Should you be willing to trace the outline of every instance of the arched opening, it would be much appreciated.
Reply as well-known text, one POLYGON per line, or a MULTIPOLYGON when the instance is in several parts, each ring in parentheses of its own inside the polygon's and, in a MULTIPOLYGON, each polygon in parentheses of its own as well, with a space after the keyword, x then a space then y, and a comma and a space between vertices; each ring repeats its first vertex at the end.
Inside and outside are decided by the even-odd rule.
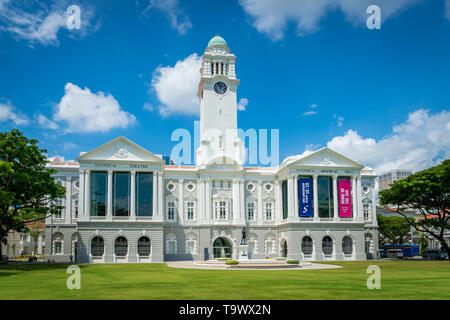
POLYGON ((104 253, 104 241, 102 237, 97 236, 93 238, 91 242, 91 255, 94 257, 102 257, 104 253))
POLYGON ((331 255, 333 252, 333 241, 330 236, 325 236, 322 241, 322 250, 325 255, 331 255))
POLYGON ((353 241, 351 237, 347 236, 345 236, 342 241, 342 248, 343 252, 345 255, 349 255, 353 254, 353 241))
POLYGON ((218 258, 231 258, 232 256, 232 248, 231 244, 229 240, 223 237, 219 237, 214 241, 213 246, 213 255, 215 259, 218 258))
POLYGON ((138 255, 141 257, 148 257, 150 256, 151 248, 151 242, 149 238, 145 236, 141 237, 140 237, 138 241, 138 255))
POLYGON ((287 257, 288 253, 288 248, 286 239, 282 239, 281 244, 281 257, 287 257))
POLYGON ((114 246, 115 255, 118 257, 124 257, 127 255, 128 249, 128 245, 127 240, 125 237, 119 236, 121 237, 116 238, 114 246))
POLYGON ((305 255, 311 255, 313 252, 313 241, 311 237, 309 236, 304 236, 302 240, 302 253, 305 255))

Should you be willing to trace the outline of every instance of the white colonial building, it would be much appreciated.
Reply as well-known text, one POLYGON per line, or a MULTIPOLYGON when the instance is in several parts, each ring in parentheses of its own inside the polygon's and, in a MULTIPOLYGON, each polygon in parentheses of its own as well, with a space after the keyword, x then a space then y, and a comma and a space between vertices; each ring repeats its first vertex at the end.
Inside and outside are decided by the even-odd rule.
POLYGON ((71 254, 79 263, 150 262, 160 262, 170 260, 201 260, 219 257, 237 258, 243 227, 246 227, 250 258, 285 257, 307 260, 362 260, 377 256, 377 228, 374 186, 375 172, 327 148, 309 154, 289 157, 276 167, 245 167, 245 147, 237 134, 237 86, 239 82, 235 73, 235 56, 231 54, 225 40, 217 36, 210 41, 203 57, 198 94, 200 101, 200 145, 196 152, 196 166, 168 165, 158 156, 123 137, 119 137, 79 157, 76 163, 48 163, 59 172, 54 176, 67 190, 66 198, 60 201, 66 208, 61 215, 48 218, 46 222, 46 257, 56 261, 68 261, 71 254))

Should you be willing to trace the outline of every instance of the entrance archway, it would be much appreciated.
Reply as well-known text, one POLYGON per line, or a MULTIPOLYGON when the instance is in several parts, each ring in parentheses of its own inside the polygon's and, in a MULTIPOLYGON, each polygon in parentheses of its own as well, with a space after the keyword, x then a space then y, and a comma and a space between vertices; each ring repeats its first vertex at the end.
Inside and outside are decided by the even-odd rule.
POLYGON ((213 246, 213 255, 214 259, 221 258, 230 258, 231 260, 232 254, 232 246, 229 240, 223 237, 219 237, 214 241, 213 246))
POLYGON ((288 248, 286 239, 282 239, 280 246, 281 244, 281 257, 287 257, 288 253, 288 248))

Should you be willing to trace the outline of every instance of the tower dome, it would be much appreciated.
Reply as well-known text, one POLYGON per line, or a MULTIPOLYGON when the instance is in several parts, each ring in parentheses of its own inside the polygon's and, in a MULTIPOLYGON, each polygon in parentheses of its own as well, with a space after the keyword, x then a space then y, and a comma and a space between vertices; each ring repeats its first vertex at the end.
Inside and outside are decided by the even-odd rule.
POLYGON ((226 42, 223 38, 218 35, 217 35, 211 39, 208 44, 208 48, 212 46, 226 46, 227 48, 227 44, 226 42))

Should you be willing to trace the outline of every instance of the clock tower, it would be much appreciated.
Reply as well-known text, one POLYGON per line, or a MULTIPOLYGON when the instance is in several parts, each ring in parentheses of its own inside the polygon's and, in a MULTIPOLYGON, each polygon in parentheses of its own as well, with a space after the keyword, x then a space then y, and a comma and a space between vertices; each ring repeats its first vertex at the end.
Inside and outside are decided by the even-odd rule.
POLYGON ((231 53, 225 40, 219 36, 215 36, 209 42, 202 59, 202 66, 200 70, 201 77, 198 89, 198 96, 200 100, 200 145, 196 152, 196 158, 197 166, 204 166, 212 161, 224 163, 224 162, 234 161, 240 165, 244 164, 245 156, 244 147, 242 141, 238 138, 237 127, 237 87, 240 81, 236 79, 235 68, 235 64, 236 56, 231 53))

